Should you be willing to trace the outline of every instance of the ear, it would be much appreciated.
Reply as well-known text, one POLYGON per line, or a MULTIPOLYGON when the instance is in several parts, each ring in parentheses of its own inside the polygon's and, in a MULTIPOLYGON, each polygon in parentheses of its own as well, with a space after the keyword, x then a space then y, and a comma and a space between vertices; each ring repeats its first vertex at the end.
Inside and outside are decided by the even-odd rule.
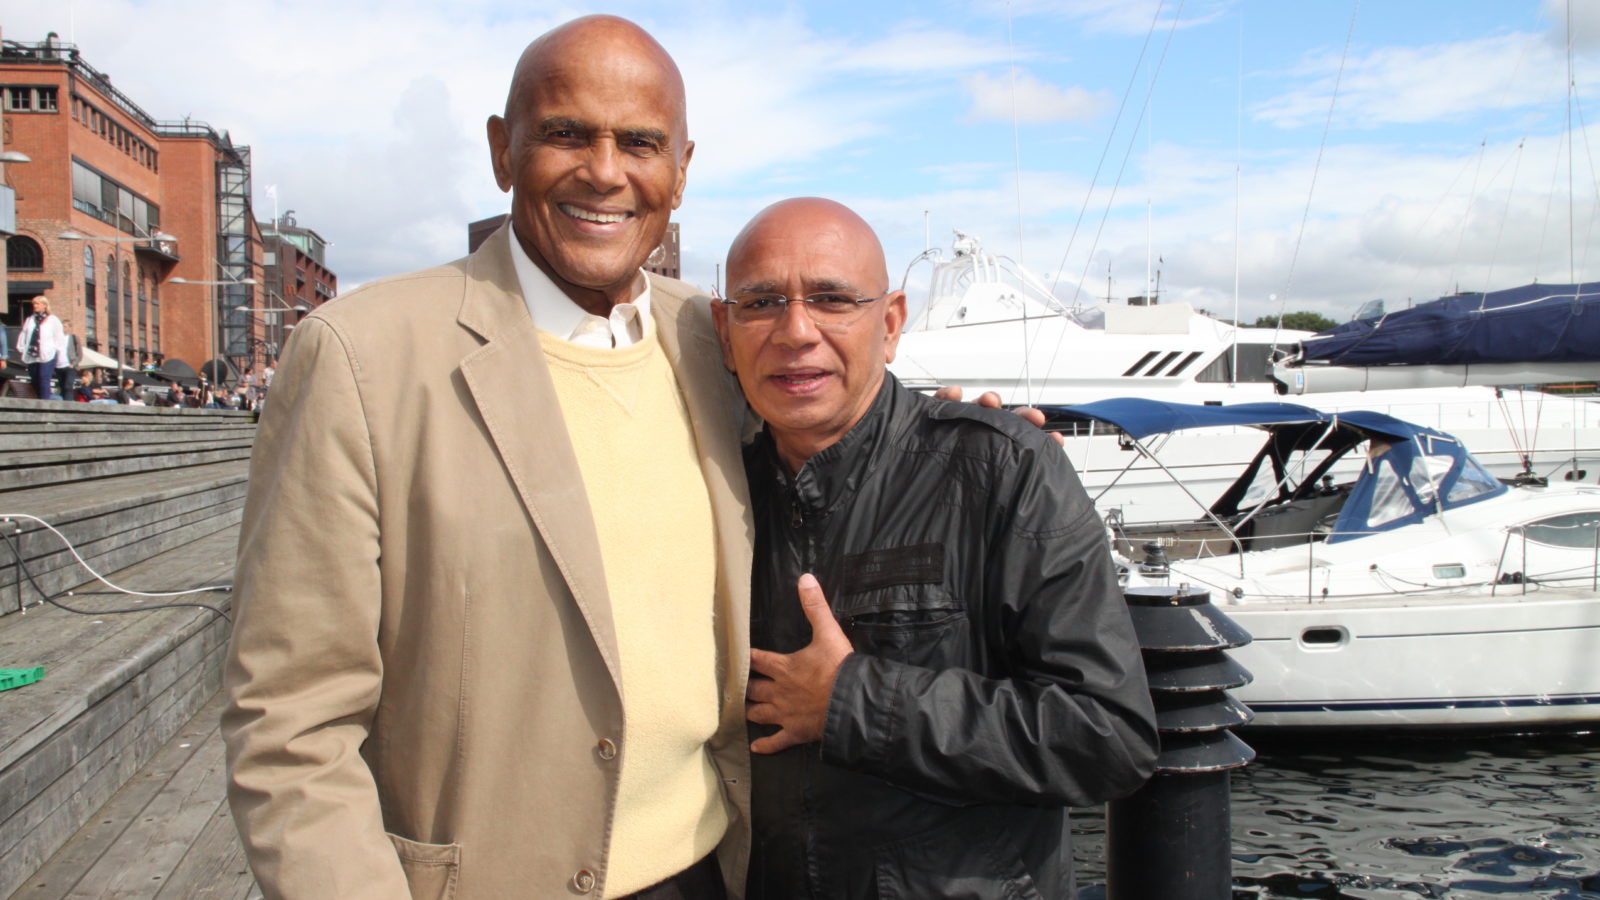
POLYGON ((908 316, 904 291, 896 290, 888 296, 884 313, 885 325, 885 363, 894 362, 898 343, 908 316))
POLYGON ((730 327, 727 317, 726 305, 714 298, 709 301, 714 325, 722 352, 725 367, 731 374, 736 372, 732 351, 729 331, 730 327))
POLYGON ((686 184, 687 170, 692 157, 695 145, 693 141, 687 141, 681 158, 678 163, 679 168, 677 185, 672 200, 672 208, 676 210, 680 206, 686 184))
POLYGON ((492 114, 486 121, 487 136, 491 155, 491 162, 497 185, 503 192, 510 191, 514 185, 513 172, 510 159, 510 139, 509 126, 505 119, 492 114))

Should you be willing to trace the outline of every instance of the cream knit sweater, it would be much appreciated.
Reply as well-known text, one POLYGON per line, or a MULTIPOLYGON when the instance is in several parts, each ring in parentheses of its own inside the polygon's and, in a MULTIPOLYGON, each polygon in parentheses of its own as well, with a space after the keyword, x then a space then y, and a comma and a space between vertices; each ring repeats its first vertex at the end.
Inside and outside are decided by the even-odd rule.
POLYGON ((588 349, 541 332, 541 339, 593 514, 601 549, 621 665, 625 733, 616 742, 621 770, 605 885, 608 897, 634 892, 682 871, 713 850, 728 827, 719 781, 704 746, 717 729, 719 710, 714 622, 715 550, 712 515, 689 417, 670 366, 653 331, 638 344, 618 349, 588 349))

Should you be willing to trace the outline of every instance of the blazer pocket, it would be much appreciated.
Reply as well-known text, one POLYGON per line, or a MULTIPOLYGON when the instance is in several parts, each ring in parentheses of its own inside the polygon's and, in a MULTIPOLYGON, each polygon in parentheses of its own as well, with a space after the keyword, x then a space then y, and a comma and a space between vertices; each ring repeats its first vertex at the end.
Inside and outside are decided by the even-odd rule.
POLYGON ((456 843, 446 844, 430 844, 411 840, 392 833, 387 834, 395 849, 408 883, 412 900, 451 900, 455 894, 459 874, 461 845, 456 843))

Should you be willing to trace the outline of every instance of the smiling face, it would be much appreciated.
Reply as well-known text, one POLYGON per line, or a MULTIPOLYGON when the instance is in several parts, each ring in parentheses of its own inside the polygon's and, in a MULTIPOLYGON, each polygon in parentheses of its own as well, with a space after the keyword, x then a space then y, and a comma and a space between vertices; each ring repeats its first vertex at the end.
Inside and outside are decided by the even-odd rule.
POLYGON ((803 302, 791 302, 776 321, 745 326, 731 321, 723 304, 713 301, 714 318, 727 366, 737 374, 746 398, 767 423, 782 458, 792 471, 846 434, 869 409, 881 386, 886 363, 892 360, 906 316, 904 292, 890 290, 881 245, 868 225, 847 208, 827 200, 803 198, 780 202, 761 212, 736 238, 727 258, 731 300, 769 292, 794 299, 824 291, 883 298, 867 306, 862 316, 838 328, 819 328, 803 302))
POLYGON ((504 118, 490 117, 488 133, 497 184, 512 193, 512 218, 517 238, 534 262, 585 310, 604 316, 615 303, 630 301, 639 268, 662 240, 673 208, 680 204, 693 144, 687 140, 681 77, 667 54, 637 26, 611 17, 588 17, 558 28, 532 43, 519 63, 504 118))

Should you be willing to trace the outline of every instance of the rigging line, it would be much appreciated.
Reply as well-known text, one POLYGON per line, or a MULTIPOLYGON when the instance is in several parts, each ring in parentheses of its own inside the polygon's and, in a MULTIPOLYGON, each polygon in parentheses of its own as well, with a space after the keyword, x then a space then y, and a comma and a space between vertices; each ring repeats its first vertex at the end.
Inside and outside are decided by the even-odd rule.
MULTIPOLYGON (((1103 212, 1086 260, 1084 271, 1076 280, 1071 306, 1076 310, 1085 282, 1088 277, 1088 271, 1093 262, 1093 254, 1097 248, 1123 176, 1130 158, 1144 119, 1145 114, 1149 109, 1152 94, 1164 65, 1177 25, 1181 17, 1186 0, 1180 0, 1171 20, 1166 39, 1149 82, 1139 116, 1135 123, 1115 179, 1107 198, 1106 207, 1103 212)), ((1063 328, 1058 335, 1047 366, 1043 374, 1043 379, 1047 380, 1053 372, 1059 358, 1059 354, 1068 332, 1063 328)), ((1067 263, 1067 254, 1063 255, 1061 266, 1055 275, 1058 280, 1067 263)), ((1055 298, 1053 283, 1050 292, 1051 299, 1055 298)), ((1091 197, 1086 194, 1085 209, 1091 197)), ((1157 16, 1159 17, 1161 5, 1157 5, 1157 16)), ((1069 241, 1068 254, 1070 254, 1071 242, 1069 241)), ((1074 236, 1078 227, 1074 225, 1074 236)), ((1082 210, 1078 221, 1082 220, 1082 210)))
MULTIPOLYGON (((1520 162, 1526 138, 1519 140, 1514 157, 1515 163, 1510 184, 1507 189, 1507 197, 1499 227, 1497 231, 1493 248, 1489 260, 1488 272, 1484 283, 1485 287, 1493 287, 1493 273, 1505 225, 1509 217, 1512 199, 1515 193, 1515 187, 1517 176, 1520 170, 1520 162)), ((1480 296, 1480 310, 1486 301, 1486 293, 1480 296)))
MULTIPOLYGON (((1180 0, 1169 27, 1168 33, 1148 86, 1140 114, 1128 143, 1115 181, 1108 195, 1106 204, 1088 254, 1083 272, 1076 280, 1072 304, 1075 309, 1093 261, 1093 256, 1105 227, 1120 184, 1146 113, 1149 109, 1151 97, 1170 48, 1171 42, 1182 13, 1184 2, 1180 0)), ((1046 379, 1052 373, 1067 333, 1063 328, 1058 337, 1045 373, 1046 379)), ((1067 263, 1064 256, 1062 262, 1063 266, 1067 263)))
POLYGON ((1090 248, 1083 273, 1077 280, 1074 296, 1074 305, 1081 292, 1094 253, 1097 248, 1116 195, 1146 115, 1149 111, 1154 88, 1158 80, 1184 5, 1181 1, 1171 21, 1166 40, 1149 81, 1142 106, 1131 136, 1108 197, 1107 202, 1090 248))
POLYGON ((1448 279, 1441 297, 1459 292, 1459 282, 1457 278, 1457 267, 1460 262, 1467 225, 1472 216, 1473 207, 1475 202, 1483 161, 1486 154, 1486 138, 1480 141, 1480 148, 1471 187, 1458 229, 1458 242, 1452 261, 1448 279))
POLYGON ((1588 254, 1593 245, 1592 235, 1595 225, 1597 212, 1600 212, 1600 177, 1596 173, 1594 161, 1594 151, 1589 141, 1586 122, 1582 106, 1581 96, 1573 92, 1572 101, 1578 120, 1579 132, 1583 137, 1583 144, 1586 152, 1585 157, 1589 165, 1591 183, 1594 187, 1593 201, 1590 206, 1589 221, 1586 231, 1584 262, 1581 268, 1588 270, 1588 254))
POLYGON ((1061 275, 1064 271, 1077 233, 1092 198, 1093 191, 1098 184, 1099 178, 1115 137, 1116 132, 1127 106, 1152 37, 1157 26, 1165 0, 1159 0, 1144 42, 1137 57, 1127 85, 1102 151, 1079 213, 1060 263, 1056 268, 1056 276, 1050 286, 1050 292, 1053 297, 1061 275))
POLYGON ((1359 11, 1360 4, 1358 0, 1353 5, 1352 14, 1339 64, 1312 174, 1312 178, 1302 218, 1292 254, 1280 305, 1277 311, 1277 322, 1274 328, 1273 351, 1277 351, 1279 335, 1282 330, 1282 318, 1287 307, 1297 262, 1306 229, 1320 166, 1325 151, 1334 111, 1337 101, 1359 11))
POLYGON ((1573 190, 1572 115, 1573 99, 1576 93, 1573 71, 1571 6, 1573 0, 1566 0, 1566 55, 1567 77, 1566 130, 1568 150, 1567 155, 1569 234, 1569 283, 1576 283, 1575 266, 1576 266, 1574 205, 1573 190))
POLYGON ((1563 147, 1559 140, 1555 143, 1552 166, 1551 180, 1547 195, 1546 209, 1541 225, 1541 233, 1535 271, 1534 281, 1538 282, 1543 261, 1550 222, 1557 196, 1556 187, 1558 183, 1562 157, 1563 147))

